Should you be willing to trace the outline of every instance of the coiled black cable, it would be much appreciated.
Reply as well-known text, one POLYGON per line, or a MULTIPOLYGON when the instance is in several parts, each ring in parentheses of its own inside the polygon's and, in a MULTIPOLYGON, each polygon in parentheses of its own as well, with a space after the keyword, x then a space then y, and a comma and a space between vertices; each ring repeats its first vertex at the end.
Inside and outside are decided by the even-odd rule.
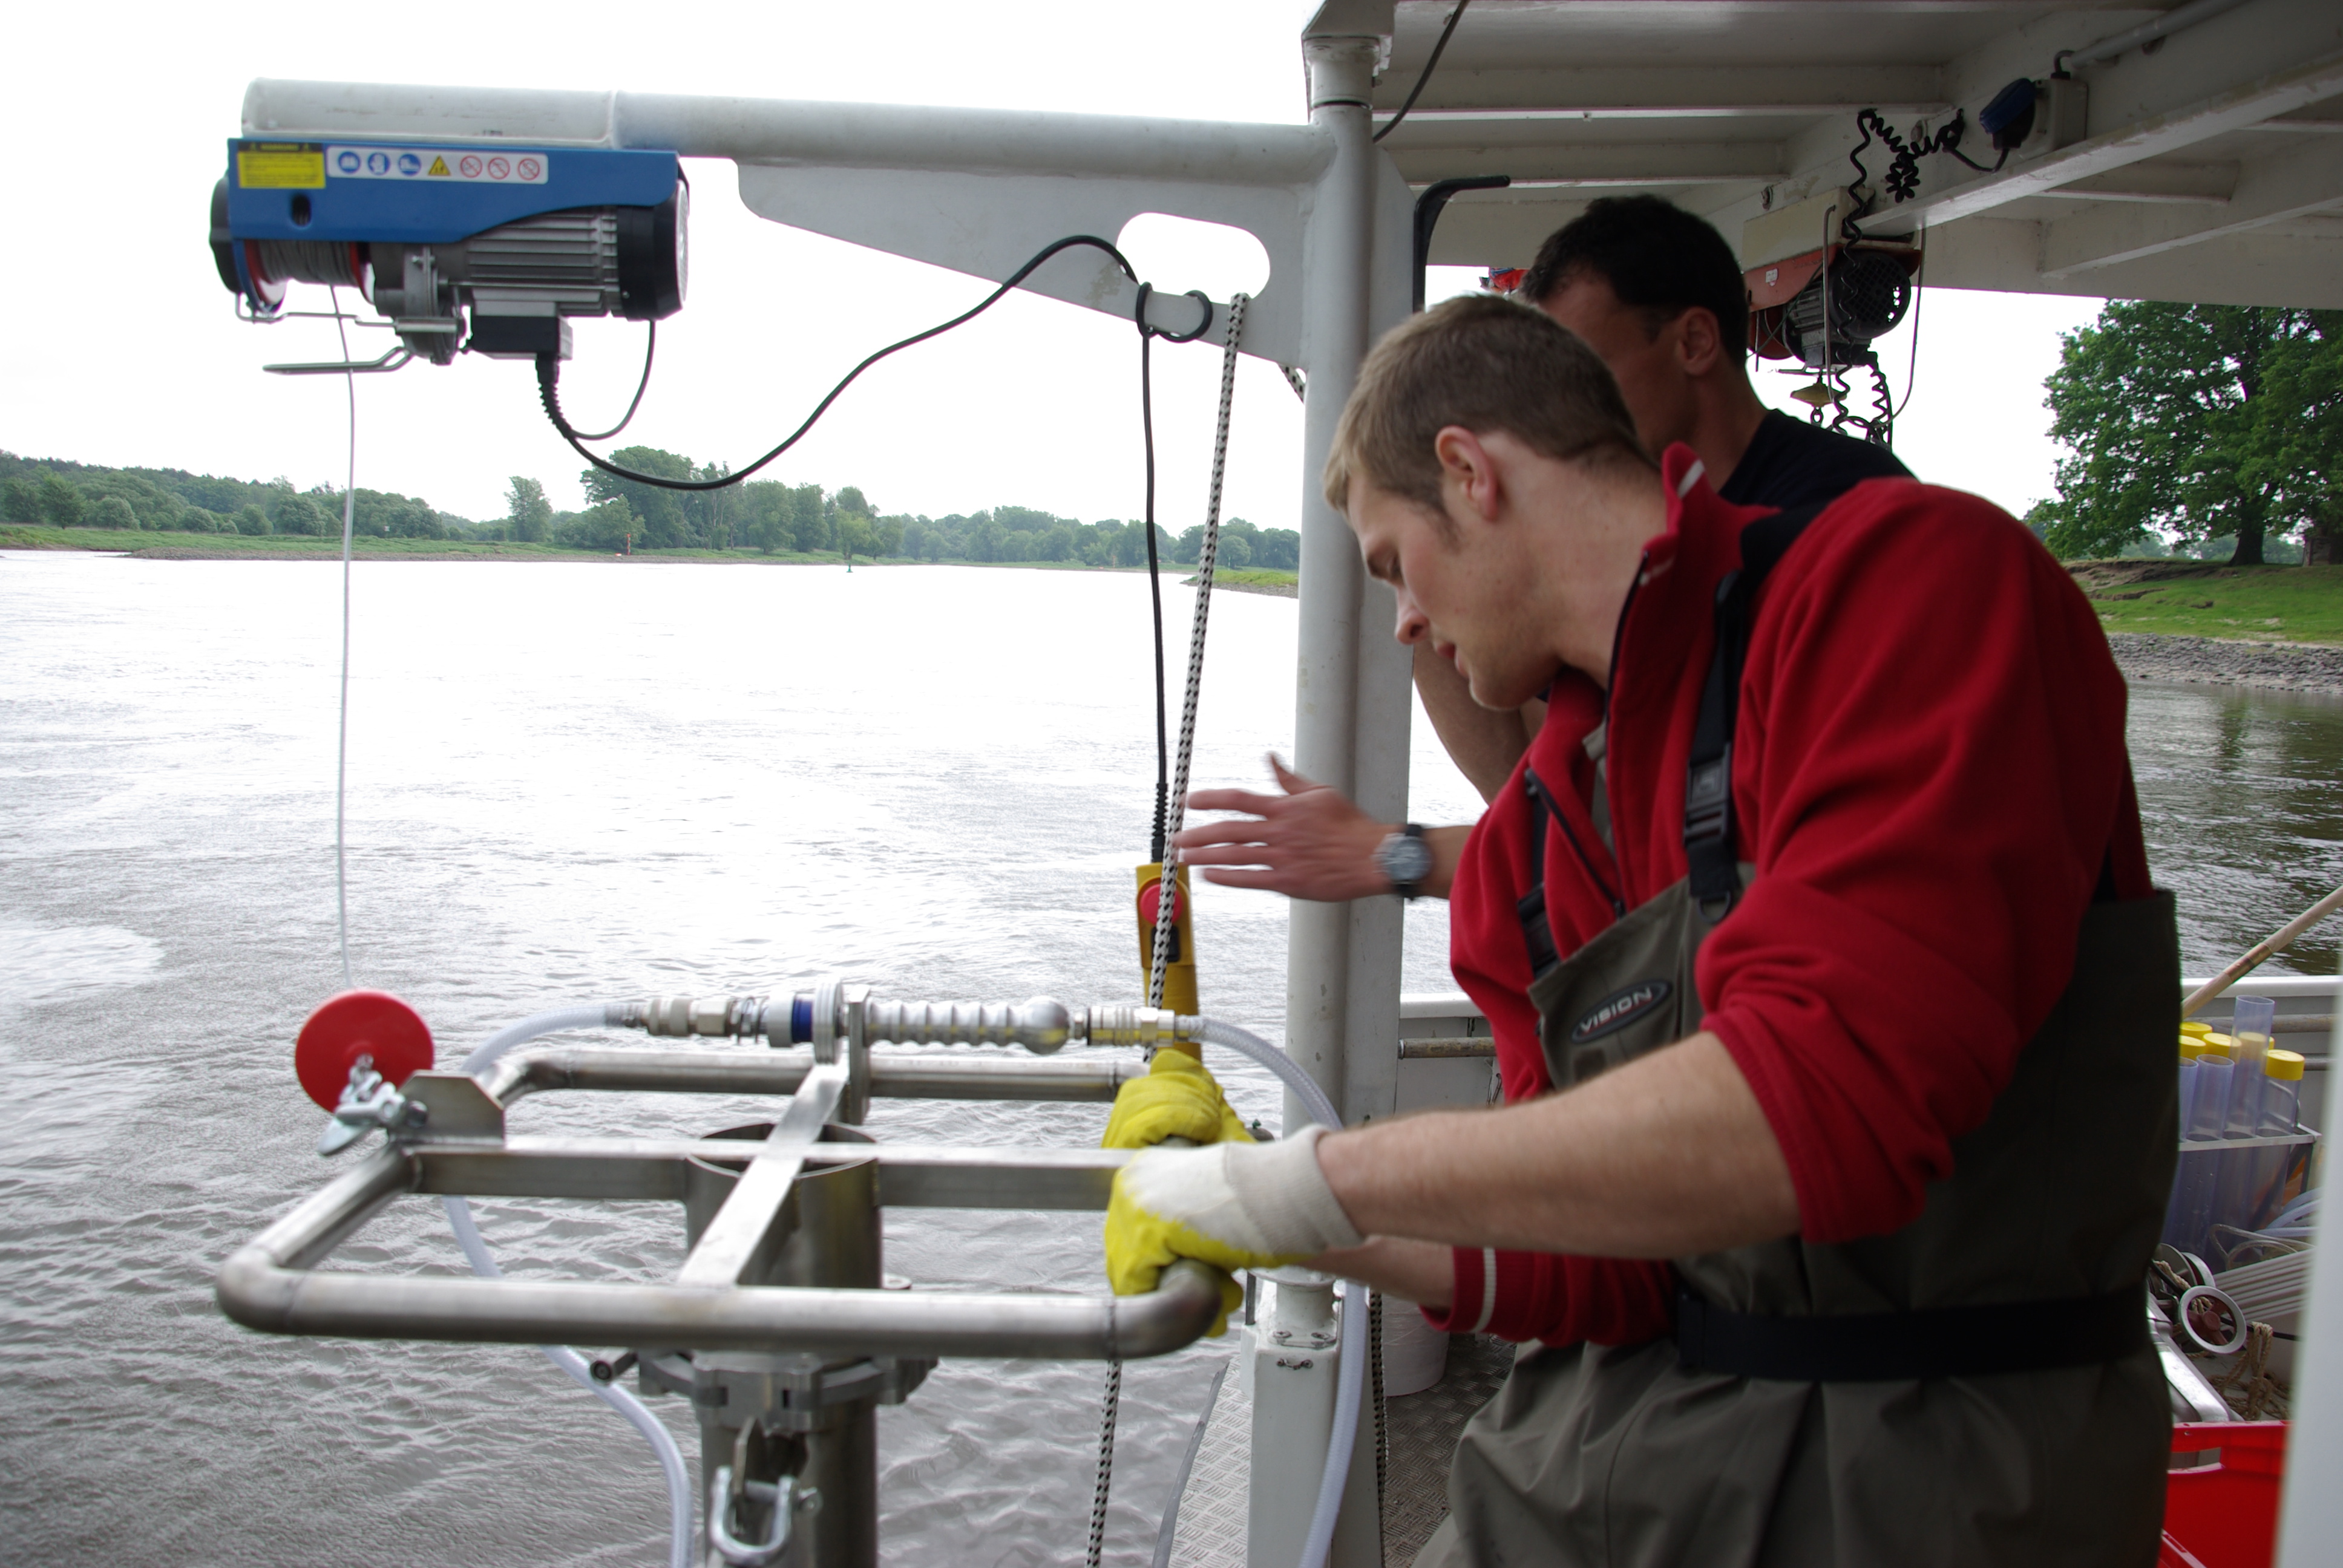
POLYGON ((1861 207, 1842 224, 1842 236, 1850 241, 1862 236, 1856 220, 1875 210, 1876 198, 1869 186, 1870 175, 1861 155, 1871 146, 1875 137, 1890 151, 1890 159, 1882 179, 1893 202, 1899 204, 1916 196, 1921 177, 1919 159, 1929 155, 1946 154, 1971 168, 1986 174, 1997 171, 2002 165, 1982 166, 1958 150, 1966 127, 1965 112, 1956 110, 1951 119, 1932 134, 1922 134, 1916 126, 1908 144, 1885 119, 1875 108, 1866 107, 1856 115, 1856 127, 1862 137, 1847 156, 1857 176, 1851 188, 1865 196, 1861 207))
POLYGON ((576 439, 588 441, 609 439, 619 434, 630 424, 645 396, 654 364, 658 322, 653 320, 647 324, 648 327, 645 361, 637 389, 624 416, 619 422, 609 429, 599 433, 577 433, 576 439))
POLYGON ((558 388, 560 362, 556 355, 538 355, 536 363, 541 400, 550 421, 565 440, 594 467, 615 477, 664 489, 681 491, 710 491, 743 482, 794 447, 861 373, 881 359, 963 325, 991 307, 1041 265, 1063 250, 1078 246, 1092 247, 1108 255, 1126 276, 1136 282, 1138 276, 1126 257, 1111 243, 1093 236, 1075 235, 1052 242, 1027 261, 980 302, 955 317, 881 348, 864 358, 830 390, 792 433, 753 462, 731 474, 709 479, 675 479, 636 471, 611 462, 585 447, 583 437, 571 427, 560 410, 558 388))

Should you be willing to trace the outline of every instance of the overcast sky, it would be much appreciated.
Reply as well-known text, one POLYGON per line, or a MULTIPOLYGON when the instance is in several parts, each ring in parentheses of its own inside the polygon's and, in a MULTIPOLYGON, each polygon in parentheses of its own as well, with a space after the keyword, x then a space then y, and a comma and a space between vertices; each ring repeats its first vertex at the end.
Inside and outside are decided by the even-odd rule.
MULTIPOLYGON (((23 455, 338 484, 346 461, 343 383, 264 376, 263 361, 336 357, 330 323, 238 324, 205 246, 207 205, 248 79, 262 76, 731 94, 1278 121, 1303 119, 1297 35, 1307 0, 1201 0, 1172 12, 1068 0, 988 7, 950 4, 709 5, 582 3, 524 7, 485 1, 409 25, 377 7, 303 7, 245 27, 187 5, 27 6, 7 26, 16 68, 0 111, 11 145, 55 154, 14 160, 14 215, 0 265, 13 318, 0 351, 0 447, 23 455)), ((867 377, 769 477, 863 488, 881 509, 941 515, 1012 502, 1089 519, 1134 515, 1140 501, 1134 350, 1128 325, 1053 301, 1017 297, 963 330, 901 356, 867 377)), ((769 446, 864 352, 961 310, 984 292, 972 279, 759 221, 741 207, 729 165, 694 164, 689 303, 662 328, 657 377, 629 438, 737 465, 769 446)), ((1921 477, 1959 483, 2020 512, 2046 490, 2052 457, 2040 389, 2062 330, 2091 318, 2095 302, 1935 291, 1923 312, 1916 393, 1898 430, 1898 450, 1921 477)), ((469 360, 361 380, 358 481, 478 518, 500 515, 508 476, 536 477, 563 508, 579 503, 578 464, 544 421, 527 364, 469 360)), ((1293 526, 1301 496, 1299 405, 1272 368, 1249 360, 1240 381, 1227 510, 1265 526, 1293 526)), ((1201 518, 1218 354, 1201 347, 1157 351, 1162 520, 1175 532, 1201 518)), ((566 406, 581 426, 616 417, 640 367, 641 327, 584 321, 563 383, 566 406)), ((1163 245, 1133 258, 1162 288, 1225 290, 1208 257, 1163 245)), ((1884 354, 1901 397, 1907 344, 1899 331, 1884 354)), ((1760 389, 1778 404, 1797 380, 1765 371, 1760 389)), ((1449 268, 1433 293, 1470 286, 1473 274, 1449 268)), ((296 289, 296 306, 323 307, 324 292, 296 289)))

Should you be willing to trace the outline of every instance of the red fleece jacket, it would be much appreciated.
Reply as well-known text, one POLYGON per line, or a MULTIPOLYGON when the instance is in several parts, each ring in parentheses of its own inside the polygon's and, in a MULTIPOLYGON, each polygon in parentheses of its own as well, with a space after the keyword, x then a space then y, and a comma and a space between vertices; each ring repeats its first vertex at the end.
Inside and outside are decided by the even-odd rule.
MULTIPOLYGON (((1979 1125, 2069 979, 2077 930, 2106 864, 2122 899, 2150 891, 2124 738, 2126 689, 2092 608, 2064 569, 2017 521, 1978 497, 1885 478, 1859 484, 1816 517, 1760 590, 1742 684, 1732 780, 1740 855, 1757 868, 1750 891, 1700 951, 1694 975, 1706 1019, 1751 1086, 1788 1162, 1806 1240, 1825 1243, 1894 1231, 1919 1216, 1928 1185, 1950 1174, 1952 1141, 1979 1125)), ((1664 455, 1669 528, 1651 543, 1619 630, 1604 742, 1614 853, 1604 853, 1590 812, 1595 774, 1583 741, 1606 716, 1605 693, 1580 672, 1564 670, 1524 763, 1548 782, 1603 878, 1632 910, 1686 874, 1681 827, 1686 756, 1711 649, 1715 585, 1739 563, 1738 531, 1766 511, 1727 505, 1698 480, 1678 495, 1695 459, 1680 445, 1664 455)), ((1547 1342, 1635 1343, 1670 1332, 1674 1284, 1665 1262, 1458 1250, 1453 1305, 1435 1324, 1547 1342)), ((1519 770, 1468 839, 1452 890, 1452 969, 1491 1020, 1506 1100, 1516 1103, 1549 1091, 1515 902, 1524 890, 1530 807, 1519 770)), ((1609 900, 1559 833, 1547 835, 1547 907, 1557 950, 1568 955, 1614 921, 1609 900)))

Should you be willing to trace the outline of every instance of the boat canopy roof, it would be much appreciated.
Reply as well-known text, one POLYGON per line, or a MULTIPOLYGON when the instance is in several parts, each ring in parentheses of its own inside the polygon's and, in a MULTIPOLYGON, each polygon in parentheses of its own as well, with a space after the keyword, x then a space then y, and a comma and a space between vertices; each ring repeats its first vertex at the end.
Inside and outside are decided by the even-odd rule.
MULTIPOLYGON (((2003 3, 1999 0, 1473 0, 1405 121, 1383 143, 1412 186, 1470 176, 1510 175, 1510 188, 1458 194, 1435 230, 1430 261, 1500 269, 1527 265, 1543 237, 1604 195, 1654 191, 1711 219, 1756 267, 1820 244, 1828 196, 1854 180, 1859 112, 1871 107, 1904 139, 1965 116, 1960 151, 1991 169, 1998 157, 1979 113, 2015 81, 2040 84, 2036 138, 1985 174, 1939 152, 1921 158, 1916 194, 1896 202, 1884 178, 1893 153, 1875 137, 1864 156, 1877 205, 1861 226, 1875 239, 1924 235, 1930 286, 2217 303, 2343 307, 2343 8, 2328 0, 2196 0, 2179 6, 2003 3)), ((1379 125, 1397 112, 1433 52, 1454 0, 1329 0, 1309 30, 1381 34, 1390 52, 1372 100, 1379 125)))

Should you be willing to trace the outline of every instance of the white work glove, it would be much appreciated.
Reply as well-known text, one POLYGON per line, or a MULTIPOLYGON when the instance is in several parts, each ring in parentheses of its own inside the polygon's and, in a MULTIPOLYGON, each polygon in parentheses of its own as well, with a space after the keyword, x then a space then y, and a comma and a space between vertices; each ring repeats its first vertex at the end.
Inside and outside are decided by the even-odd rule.
MULTIPOLYGON (((1140 1151, 1116 1176, 1104 1229, 1109 1282, 1118 1295, 1154 1291, 1162 1269, 1182 1257, 1198 1260, 1225 1271, 1271 1268, 1305 1260, 1334 1248, 1358 1247, 1364 1239, 1345 1214, 1319 1168, 1315 1145, 1328 1130, 1313 1124, 1289 1139, 1264 1144, 1229 1141, 1194 1149, 1152 1148, 1140 1151)), ((1242 1299, 1232 1282, 1223 1281, 1223 1301, 1232 1310, 1242 1299)))

